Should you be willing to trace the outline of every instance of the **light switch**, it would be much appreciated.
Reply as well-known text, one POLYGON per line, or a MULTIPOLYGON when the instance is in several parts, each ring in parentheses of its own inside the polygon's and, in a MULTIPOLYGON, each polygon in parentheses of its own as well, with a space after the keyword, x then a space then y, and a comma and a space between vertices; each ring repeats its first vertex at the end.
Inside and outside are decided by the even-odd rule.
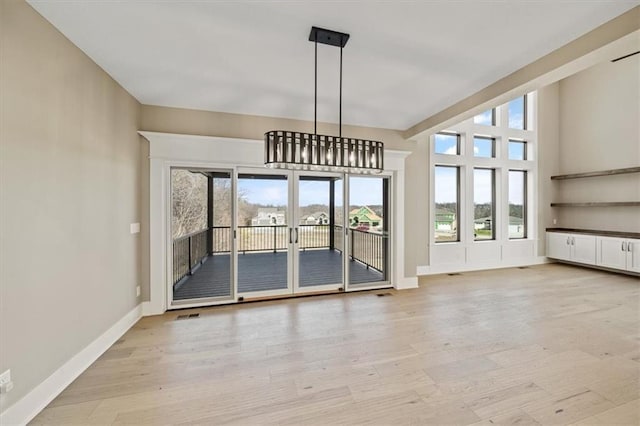
POLYGON ((131 224, 130 225, 130 233, 132 234, 136 234, 140 232, 140 223, 133 223, 131 224))

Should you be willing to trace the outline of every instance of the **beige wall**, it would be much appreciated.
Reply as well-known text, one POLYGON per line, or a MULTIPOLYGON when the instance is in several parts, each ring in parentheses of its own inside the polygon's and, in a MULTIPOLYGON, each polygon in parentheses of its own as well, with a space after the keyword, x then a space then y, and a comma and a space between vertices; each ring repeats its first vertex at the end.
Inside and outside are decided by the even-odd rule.
POLYGON ((555 83, 542 88, 538 92, 538 171, 537 179, 538 197, 538 256, 544 256, 546 251, 546 228, 553 227, 554 211, 549 204, 558 198, 559 192, 556 184, 550 180, 551 176, 559 174, 560 137, 559 90, 559 83, 555 83))
POLYGON ((139 195, 141 176, 141 144, 137 134, 140 106, 131 96, 22 0, 1 0, 0 5, 1 56, 0 61, 0 180, 1 256, 0 275, 0 371, 11 368, 15 389, 0 398, 0 410, 4 411, 40 383, 137 305, 135 289, 140 277, 140 235, 129 234, 129 223, 140 221, 143 201, 139 195))
MULTIPOLYGON (((560 117, 559 133, 560 137, 559 170, 561 174, 640 166, 640 55, 613 63, 608 61, 559 81, 560 117)), ((625 175, 560 181, 552 183, 558 187, 560 201, 567 202, 596 201, 640 201, 640 174, 625 175)), ((563 227, 640 232, 640 207, 598 207, 568 208, 553 208, 559 220, 558 225, 563 227)))
MULTIPOLYGON (((313 122, 267 117, 150 106, 144 105, 142 109, 141 130, 171 133, 251 139, 262 139, 266 131, 278 129, 309 132, 313 130, 313 122)), ((426 229, 423 225, 427 215, 426 164, 426 150, 418 147, 416 142, 403 139, 400 131, 394 130, 353 126, 343 126, 343 136, 354 137, 383 141, 387 149, 403 150, 412 152, 406 162, 407 184, 405 190, 405 220, 406 232, 404 237, 405 243, 405 277, 412 277, 416 275, 416 265, 425 264, 427 257, 426 229), (418 227, 413 225, 417 223, 422 224, 418 227)), ((318 122, 318 134, 338 134, 337 125, 318 122)), ((148 298, 148 281, 143 295, 148 298)))

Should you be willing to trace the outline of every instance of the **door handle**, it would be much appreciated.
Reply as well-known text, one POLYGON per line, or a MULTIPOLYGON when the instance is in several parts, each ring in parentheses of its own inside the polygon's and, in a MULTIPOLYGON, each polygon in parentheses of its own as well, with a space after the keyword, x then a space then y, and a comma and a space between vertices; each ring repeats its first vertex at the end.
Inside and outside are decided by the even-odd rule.
POLYGON ((296 237, 295 240, 295 244, 298 244, 298 235, 299 231, 297 226, 295 229, 295 233, 296 237))
POLYGON ((292 244, 293 242, 292 238, 292 234, 293 228, 289 228, 289 244, 292 244))

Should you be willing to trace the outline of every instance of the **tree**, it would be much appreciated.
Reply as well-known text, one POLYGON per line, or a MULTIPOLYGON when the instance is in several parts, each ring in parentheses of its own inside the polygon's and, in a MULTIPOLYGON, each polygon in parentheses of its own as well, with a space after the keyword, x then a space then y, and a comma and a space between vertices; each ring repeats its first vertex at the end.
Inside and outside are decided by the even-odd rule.
POLYGON ((175 239, 192 233, 207 227, 207 177, 200 173, 179 169, 174 169, 171 173, 172 218, 172 237, 175 239))

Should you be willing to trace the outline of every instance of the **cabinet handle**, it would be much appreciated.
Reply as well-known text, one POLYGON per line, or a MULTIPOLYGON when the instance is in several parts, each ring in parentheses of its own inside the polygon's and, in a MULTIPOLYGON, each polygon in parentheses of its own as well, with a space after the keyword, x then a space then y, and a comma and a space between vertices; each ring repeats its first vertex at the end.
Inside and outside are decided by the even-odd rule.
POLYGON ((571 244, 574 245, 575 245, 575 237, 571 237, 571 244))
POLYGON ((570 238, 568 235, 566 244, 569 245, 570 245, 570 238))
POLYGON ((625 244, 624 240, 621 244, 621 250, 624 251, 625 251, 625 244))
POLYGON ((627 245, 627 250, 628 252, 632 252, 632 248, 633 246, 631 242, 628 242, 627 245))

